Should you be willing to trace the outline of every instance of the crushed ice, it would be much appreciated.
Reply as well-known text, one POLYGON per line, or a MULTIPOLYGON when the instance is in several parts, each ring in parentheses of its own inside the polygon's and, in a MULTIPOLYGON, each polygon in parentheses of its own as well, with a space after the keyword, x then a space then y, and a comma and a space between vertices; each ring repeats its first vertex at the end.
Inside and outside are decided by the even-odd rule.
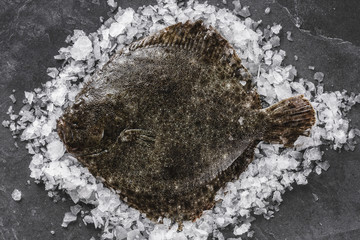
MULTIPOLYGON (((218 9, 211 5, 190 1, 185 6, 179 7, 174 0, 158 0, 157 5, 140 7, 136 12, 132 8, 123 9, 119 8, 115 16, 109 19, 95 32, 87 35, 82 30, 75 30, 73 35, 65 39, 69 46, 61 48, 55 59, 66 60, 66 64, 60 69, 49 68, 47 74, 53 79, 44 85, 43 89, 38 88, 31 92, 25 92, 24 106, 17 115, 11 106, 8 111, 10 119, 2 122, 2 126, 10 128, 14 135, 21 135, 21 140, 27 142, 26 148, 33 156, 30 164, 31 176, 36 182, 43 181, 46 189, 55 200, 58 196, 56 190, 63 190, 67 192, 75 204, 81 202, 94 205, 92 211, 81 211, 80 205, 75 205, 65 215, 61 226, 65 227, 76 220, 80 211, 84 224, 93 224, 95 228, 103 228, 102 239, 135 239, 139 238, 160 239, 206 239, 210 234, 219 239, 225 239, 221 230, 231 224, 235 237, 246 233, 249 238, 255 233, 250 230, 254 215, 261 215, 268 219, 273 217, 283 199, 282 194, 288 189, 292 189, 294 184, 307 184, 307 177, 313 171, 319 174, 330 167, 329 163, 323 160, 320 146, 326 144, 335 149, 355 150, 355 137, 360 135, 360 130, 350 128, 346 114, 353 105, 360 102, 360 95, 350 94, 345 91, 325 92, 322 83, 325 74, 318 72, 313 75, 317 85, 306 79, 298 78, 296 68, 291 65, 285 66, 282 62, 286 55, 285 51, 279 49, 281 25, 269 26, 262 30, 257 22, 250 18, 249 6, 242 7, 240 1, 233 1, 235 8, 233 12, 226 9, 218 9), (196 222, 185 222, 181 232, 177 232, 178 224, 172 225, 169 219, 163 219, 163 224, 156 224, 147 219, 145 215, 125 204, 114 191, 103 186, 102 182, 91 175, 87 169, 81 166, 75 158, 67 153, 56 132, 56 119, 60 117, 64 108, 70 104, 94 71, 102 67, 114 52, 133 41, 178 21, 195 20, 200 18, 215 27, 235 48, 243 63, 254 76, 254 83, 266 106, 270 105, 282 99, 300 94, 310 99, 317 113, 317 124, 312 128, 310 137, 300 136, 293 149, 285 149, 280 145, 260 143, 255 151, 255 158, 246 171, 237 180, 228 183, 226 187, 218 192, 215 200, 220 200, 213 209, 206 211, 196 222)), ((15 189, 12 196, 15 201, 21 200, 21 192, 15 189)), ((108 0, 108 5, 113 8, 117 7, 116 1, 108 0)), ((287 40, 292 41, 291 32, 287 32, 287 40)), ((270 14, 270 8, 265 8, 265 14, 270 14)), ((10 99, 15 103, 16 99, 12 94, 10 99)), ((319 198, 314 193, 314 201, 319 198)))

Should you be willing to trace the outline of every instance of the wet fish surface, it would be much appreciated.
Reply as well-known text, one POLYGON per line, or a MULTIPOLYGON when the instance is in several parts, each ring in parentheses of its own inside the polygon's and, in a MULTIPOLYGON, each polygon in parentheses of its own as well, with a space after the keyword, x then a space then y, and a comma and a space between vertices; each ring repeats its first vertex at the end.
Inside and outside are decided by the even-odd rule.
POLYGON ((103 178, 107 185, 119 191, 120 196, 131 206, 146 214, 151 219, 166 217, 178 222, 197 219, 205 209, 210 209, 215 203, 214 198, 217 191, 244 171, 253 158, 254 149, 260 140, 292 146, 299 135, 307 135, 311 127, 315 122, 315 113, 309 101, 300 96, 287 99, 262 110, 258 93, 251 85, 251 77, 236 54, 232 46, 213 28, 199 21, 193 23, 188 21, 171 26, 134 43, 115 54, 103 68, 94 74, 92 78, 77 96, 74 104, 66 109, 63 116, 58 120, 57 130, 68 151, 76 156, 79 161, 94 175, 103 178))

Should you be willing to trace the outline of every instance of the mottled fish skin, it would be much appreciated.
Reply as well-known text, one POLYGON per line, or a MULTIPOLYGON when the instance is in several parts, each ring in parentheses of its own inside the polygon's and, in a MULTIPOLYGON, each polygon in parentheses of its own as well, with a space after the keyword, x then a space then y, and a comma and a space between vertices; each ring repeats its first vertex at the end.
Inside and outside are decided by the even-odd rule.
POLYGON ((58 122, 58 131, 69 152, 73 153, 94 175, 101 176, 109 186, 120 191, 120 195, 132 206, 147 214, 149 218, 168 217, 176 221, 193 220, 205 210, 213 206, 215 193, 229 181, 240 174, 250 162, 257 142, 268 132, 269 115, 261 109, 258 94, 246 84, 244 88, 240 81, 250 82, 240 71, 246 71, 229 44, 213 28, 204 26, 201 22, 192 23, 188 22, 170 27, 157 34, 135 43, 114 56, 101 71, 97 72, 78 95, 73 106, 69 107, 58 122), (182 37, 175 45, 178 36, 182 37))

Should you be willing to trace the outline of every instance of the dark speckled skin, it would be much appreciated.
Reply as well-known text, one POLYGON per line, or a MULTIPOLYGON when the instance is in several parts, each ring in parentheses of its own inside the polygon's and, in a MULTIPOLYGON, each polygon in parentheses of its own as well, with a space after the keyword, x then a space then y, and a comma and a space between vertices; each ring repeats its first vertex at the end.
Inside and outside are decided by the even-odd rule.
POLYGON ((265 138, 275 141, 284 134, 284 126, 294 139, 289 144, 314 123, 314 112, 307 101, 298 101, 309 113, 310 119, 300 114, 297 120, 305 122, 304 128, 297 126, 296 130, 282 121, 284 110, 290 118, 293 110, 291 102, 285 102, 284 107, 277 115, 273 113, 273 109, 278 109, 277 105, 266 111, 262 111, 258 95, 249 85, 250 77, 230 45, 213 28, 204 26, 201 21, 193 23, 177 24, 135 43, 114 56, 101 71, 94 75, 77 97, 74 105, 67 109, 64 115, 58 122, 58 131, 69 152, 73 153, 93 174, 103 177, 109 186, 121 191, 121 195, 127 198, 128 203, 155 219, 161 216, 166 216, 178 221, 194 219, 207 209, 213 205, 216 192, 228 181, 241 173, 252 159, 251 156, 256 142, 265 138), (241 157, 246 149, 248 153, 241 157), (276 129, 276 122, 280 127, 276 129), (290 106, 289 112, 285 111, 290 106))
MULTIPOLYGON (((340 90, 345 89, 359 93, 360 87, 360 70, 359 31, 355 31, 357 25, 352 23, 360 21, 359 9, 360 4, 359 0, 316 0, 297 1, 289 0, 241 0, 243 6, 249 5, 253 20, 263 19, 260 29, 275 22, 283 25, 281 36, 281 49, 286 50, 285 63, 295 65, 300 76, 311 80, 314 72, 308 69, 309 64, 315 66, 317 70, 325 73, 325 90, 340 90), (315 30, 311 34, 297 29, 292 21, 294 17, 300 17, 304 22, 302 29, 320 29, 321 34, 328 37, 336 37, 350 42, 340 44, 341 40, 320 37, 315 30), (292 31, 294 41, 290 42, 286 40, 286 31, 292 31), (271 13, 267 15, 263 14, 266 7, 271 7, 271 13), (299 61, 294 61, 293 54, 299 55, 299 61), (285 6, 290 10, 290 14, 286 11, 285 6)), ((40 0, 36 1, 14 0, 1 0, 0 5, 0 46, 1 54, 0 63, 1 119, 8 119, 6 112, 11 103, 9 96, 15 88, 17 101, 15 108, 20 109, 24 95, 23 91, 31 91, 50 79, 46 74, 46 67, 60 67, 62 63, 53 59, 59 48, 67 46, 64 40, 75 29, 81 29, 88 33, 95 31, 100 25, 99 16, 107 17, 108 8, 105 1, 100 1, 98 6, 94 0, 40 0), (35 34, 37 29, 43 29, 43 34, 35 34)), ((252 227, 255 231, 254 239, 268 240, 303 239, 340 240, 355 240, 360 234, 360 192, 358 188, 360 180, 360 147, 353 152, 338 152, 330 150, 325 151, 324 159, 329 160, 331 166, 327 172, 320 175, 311 174, 307 185, 301 186, 295 185, 293 190, 285 193, 280 209, 270 221, 258 215, 256 221, 252 222, 252 227), (319 200, 315 203, 312 193, 318 194, 319 200)), ((74 202, 65 194, 61 196, 69 200, 55 204, 48 196, 43 185, 34 184, 28 168, 31 158, 21 141, 16 149, 9 130, 0 126, 0 240, 17 239, 88 240, 93 236, 98 240, 100 229, 95 229, 92 225, 84 226, 80 217, 67 228, 62 228, 61 224, 64 214, 74 202), (12 200, 11 193, 15 187, 23 192, 23 198, 19 203, 12 200), (31 180, 30 186, 25 184, 27 180, 31 180), (55 235, 50 234, 50 230, 55 230, 55 235)), ((119 6, 137 8, 142 5, 155 4, 150 0, 117 0, 119 6)), ((353 126, 360 128, 360 106, 356 105, 350 114, 353 126)), ((233 9, 232 0, 223 5, 221 0, 209 0, 211 4, 233 9)), ((225 238, 234 237, 232 227, 225 229, 225 238)))

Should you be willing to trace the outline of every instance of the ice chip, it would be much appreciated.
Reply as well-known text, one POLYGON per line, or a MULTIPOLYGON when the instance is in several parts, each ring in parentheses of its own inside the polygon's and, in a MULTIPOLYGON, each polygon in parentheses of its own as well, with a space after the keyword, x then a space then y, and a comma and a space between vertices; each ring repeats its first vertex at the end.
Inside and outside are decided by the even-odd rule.
POLYGON ((246 18, 250 16, 251 16, 251 14, 249 10, 249 6, 244 6, 241 10, 236 13, 245 18, 246 18))
POLYGON ((11 94, 9 97, 14 104, 16 102, 16 98, 15 98, 14 94, 11 94))
POLYGON ((60 225, 65 228, 69 225, 69 223, 73 222, 77 220, 77 216, 75 215, 71 212, 66 212, 63 219, 63 223, 60 225))
POLYGON ((127 8, 122 14, 118 15, 118 13, 115 17, 115 20, 119 23, 121 23, 127 25, 131 23, 133 21, 135 12, 132 8, 127 8))
POLYGON ((74 60, 78 61, 79 60, 85 60, 92 51, 93 50, 92 46, 92 42, 90 40, 87 36, 82 36, 78 38, 72 47, 70 51, 71 56, 74 60))
POLYGON ((26 98, 28 103, 31 104, 33 101, 34 97, 34 93, 30 92, 26 92, 25 90, 24 94, 25 92, 25 98, 26 98))
POLYGON ((319 197, 314 193, 312 193, 313 197, 315 202, 319 200, 319 197))
POLYGON ((273 58, 272 56, 273 65, 274 67, 279 66, 280 66, 283 60, 283 57, 279 54, 274 54, 273 58))
POLYGON ((305 149, 307 150, 305 151, 303 156, 305 160, 309 160, 312 161, 316 160, 320 160, 322 156, 321 152, 319 148, 307 148, 309 149, 305 149))
POLYGON ((280 203, 283 201, 282 196, 281 198, 281 193, 279 191, 275 191, 273 195, 273 196, 272 200, 277 202, 280 203))
POLYGON ((266 13, 264 14, 269 14, 271 10, 270 7, 267 7, 264 12, 266 13))
POLYGON ((279 34, 281 29, 282 29, 282 26, 279 24, 277 24, 273 26, 272 25, 271 29, 274 34, 279 34))
POLYGON ((281 84, 277 84, 275 88, 275 92, 279 100, 282 100, 288 98, 292 96, 292 91, 289 83, 288 82, 284 82, 281 84))
POLYGON ((322 170, 327 171, 329 169, 330 165, 328 161, 322 161, 324 162, 319 162, 316 164, 322 168, 320 169, 324 169, 322 170))
POLYGON ((53 67, 51 68, 47 68, 47 72, 48 76, 52 77, 50 78, 55 78, 59 73, 58 69, 53 67))
POLYGON ((318 82, 322 82, 324 78, 324 73, 320 72, 316 72, 314 75, 314 79, 320 81, 318 82))
POLYGON ((280 38, 279 37, 275 35, 276 36, 274 36, 270 38, 270 42, 273 47, 277 47, 280 46, 280 38))
POLYGON ((247 232, 248 232, 249 228, 250 230, 251 224, 252 223, 247 222, 249 223, 245 223, 240 226, 236 227, 235 226, 234 233, 234 234, 238 236, 243 234, 247 232))
POLYGON ((127 240, 131 240, 140 239, 138 238, 142 235, 140 235, 140 231, 137 229, 133 230, 132 230, 127 233, 127 240))
POLYGON ((116 240, 122 240, 127 238, 127 231, 121 226, 116 226, 115 230, 115 234, 116 240))
POLYGON ((72 214, 76 216, 80 211, 81 210, 81 206, 77 204, 75 205, 70 207, 70 210, 72 214))
POLYGON ((116 18, 116 22, 112 23, 109 30, 109 33, 111 37, 118 37, 119 35, 124 33, 126 28, 133 20, 134 10, 130 8, 128 8, 120 15, 118 15, 114 18, 116 18))
POLYGON ((65 148, 62 142, 58 140, 55 140, 53 141, 47 145, 47 155, 51 161, 56 161, 61 158, 64 154, 65 152, 65 148))
POLYGON ((117 7, 117 2, 116 2, 113 0, 107 0, 107 3, 110 7, 115 8, 117 7))
POLYGON ((110 31, 109 33, 111 37, 116 37, 121 34, 125 32, 124 31, 126 27, 126 25, 122 23, 117 22, 113 22, 115 23, 112 23, 110 27, 110 31))
POLYGON ((8 120, 3 120, 2 122, 2 126, 7 128, 8 127, 10 126, 10 121, 8 120))
POLYGON ((43 159, 43 155, 39 154, 35 154, 32 158, 31 165, 37 167, 41 167, 44 161, 43 159))
POLYGON ((289 41, 293 41, 292 35, 291 31, 287 31, 287 40, 289 41))
POLYGON ((12 197, 14 201, 20 201, 22 197, 22 194, 20 190, 16 189, 14 189, 11 195, 11 197, 12 197))
POLYGON ((235 0, 231 3, 234 5, 234 12, 237 13, 241 10, 241 5, 240 0, 235 0))

